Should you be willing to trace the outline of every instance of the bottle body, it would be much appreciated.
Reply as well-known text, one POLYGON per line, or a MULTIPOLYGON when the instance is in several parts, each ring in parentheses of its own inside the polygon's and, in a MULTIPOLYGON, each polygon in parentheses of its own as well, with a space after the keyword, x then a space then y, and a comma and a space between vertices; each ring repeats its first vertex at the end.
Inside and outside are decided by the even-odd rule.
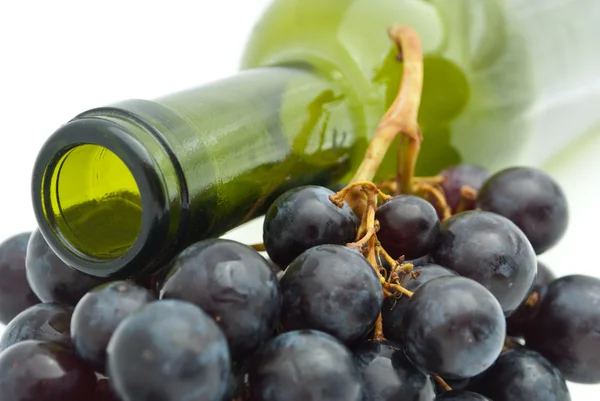
POLYGON ((160 268, 191 242, 218 235, 262 213, 273 199, 287 189, 307 183, 330 184, 341 178, 350 169, 350 158, 356 146, 365 147, 350 99, 336 84, 305 64, 249 70, 234 77, 153 100, 131 100, 84 112, 62 127, 49 139, 40 153, 34 169, 33 198, 35 212, 45 238, 58 255, 70 265, 89 274, 101 276, 130 276, 160 268))

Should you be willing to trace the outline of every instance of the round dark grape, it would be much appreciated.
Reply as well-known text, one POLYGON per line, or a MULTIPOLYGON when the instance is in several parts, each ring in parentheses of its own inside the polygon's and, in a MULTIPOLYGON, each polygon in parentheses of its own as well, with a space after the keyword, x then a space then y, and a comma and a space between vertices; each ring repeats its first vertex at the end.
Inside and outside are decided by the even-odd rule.
POLYGON ((407 306, 403 319, 405 329, 403 333, 403 342, 407 356, 418 367, 429 374, 455 379, 459 379, 473 377, 491 366, 502 350, 504 343, 506 326, 500 305, 493 295, 483 286, 469 278, 448 276, 434 279, 424 284, 414 293, 407 306))
MULTIPOLYGON (((490 177, 490 173, 481 167, 469 164, 459 164, 443 170, 440 174, 444 179, 441 185, 443 189, 446 200, 454 214, 462 199, 461 190, 462 186, 468 186, 477 191, 479 191, 486 180, 490 177)), ((462 211, 475 209, 475 201, 468 201, 464 206, 462 211)))
POLYGON ((328 244, 335 244, 344 245, 355 240, 356 233, 360 222, 346 201, 341 208, 332 203, 329 198, 334 192, 326 188, 318 186, 303 186, 288 191, 277 198, 269 208, 266 214, 263 227, 263 239, 266 251, 273 262, 284 268, 303 252, 317 245, 328 244))
POLYGON ((280 322, 284 330, 313 329, 328 333, 348 344, 364 337, 375 323, 381 309, 383 296, 381 284, 373 268, 362 255, 346 247, 338 245, 321 245, 306 251, 291 263, 280 281, 281 290, 283 299, 280 322))
POLYGON ((128 317, 120 324, 110 341, 107 351, 107 368, 113 389, 117 395, 125 401, 150 400, 172 401, 191 400, 220 401, 225 393, 230 371, 230 357, 226 339, 222 331, 211 318, 195 305, 179 300, 154 301, 128 317))
POLYGON ((105 378, 98 380, 96 387, 96 391, 94 395, 93 401, 120 401, 114 393, 110 387, 109 380, 105 378))
POLYGON ((268 342, 251 360, 248 368, 245 401, 305 401, 309 400, 330 401, 363 401, 364 391, 360 375, 349 350, 341 343, 330 335, 312 330, 301 330, 282 334, 268 342))
POLYGON ((376 218, 381 225, 377 235, 382 245, 391 256, 396 259, 403 256, 407 259, 414 259, 424 256, 432 250, 439 230, 440 222, 434 207, 427 201, 420 197, 409 195, 402 195, 389 200, 379 207, 376 213, 376 218))
POLYGON ((536 253, 541 254, 556 244, 563 236, 566 231, 569 217, 567 200, 562 190, 552 177, 538 169, 526 167, 516 167, 507 169, 495 174, 485 183, 478 196, 477 205, 483 210, 495 212, 508 218, 521 228, 531 243, 536 253))
POLYGON ((529 294, 533 285, 537 269, 536 257, 530 243, 520 229, 508 219, 494 213, 478 211, 469 211, 458 214, 442 223, 435 250, 431 254, 436 263, 455 271, 460 275, 473 279, 489 289, 498 300, 506 316, 510 316, 521 304, 529 294))
MULTIPOLYGON (((405 295, 397 299, 390 297, 384 299, 381 312, 382 312, 384 336, 388 339, 400 343, 402 342, 402 335, 404 328, 402 320, 409 300, 405 295)), ((404 283, 404 287, 410 291, 414 292, 425 283, 435 278, 447 276, 459 276, 456 272, 434 264, 427 264, 412 271, 420 276, 416 279, 412 279, 404 283)))
POLYGON ((479 394, 473 392, 461 390, 455 390, 447 392, 438 395, 435 399, 435 401, 491 401, 491 400, 479 394))
POLYGON ((200 307, 216 321, 227 337, 231 354, 234 360, 242 359, 272 336, 276 329, 281 305, 281 296, 277 279, 268 262, 257 252, 247 245, 224 239, 212 239, 197 243, 185 249, 174 262, 174 266, 161 288, 161 299, 179 299, 193 303, 200 307))
POLYGON ((74 309, 71 325, 71 334, 77 355, 98 372, 105 373, 106 355, 106 349, 110 339, 119 324, 127 317, 155 299, 153 294, 148 290, 132 283, 120 281, 111 283, 98 287, 85 295, 74 309))
POLYGON ((44 303, 32 306, 22 312, 9 323, 2 334, 0 341, 0 351, 22 341, 31 340, 47 341, 61 344, 68 347, 72 346, 70 331, 70 327, 73 308, 67 305, 55 303, 44 303))
POLYGON ((21 312, 31 306, 40 302, 36 295, 32 291, 26 278, 25 259, 27 246, 31 233, 23 233, 12 237, 0 244, 0 287, 0 323, 6 324, 21 312))
POLYGON ((526 330, 526 326, 530 323, 538 309, 539 304, 545 293, 547 285, 551 283, 555 278, 554 274, 541 262, 538 261, 537 268, 537 273, 533 289, 528 298, 532 296, 535 297, 533 303, 525 303, 521 304, 515 313, 510 316, 507 320, 507 333, 509 336, 522 337, 526 330))
POLYGON ((354 351, 354 357, 362 378, 369 401, 394 401, 398 400, 415 401, 431 401, 435 396, 432 384, 428 376, 418 370, 406 357, 400 345, 387 341, 370 341, 360 344, 354 351))
POLYGON ((539 306, 538 311, 529 325, 525 334, 525 339, 527 347, 538 351, 560 370, 567 380, 579 383, 600 383, 600 279, 581 275, 572 275, 557 279, 550 284, 539 306))
POLYGON ((570 401, 570 397, 565 380, 557 368, 535 351, 523 348, 503 352, 491 368, 471 381, 471 386, 473 390, 486 396, 495 401, 570 401))
POLYGON ((92 400, 95 392, 96 380, 95 373, 76 357, 71 349, 55 343, 31 340, 27 340, 14 345, 3 351, 0 355, 0 392, 2 401, 45 401, 92 400))
POLYGON ((89 291, 94 288, 109 281, 110 280, 86 275, 66 265, 51 249, 38 229, 31 236, 28 246, 26 258, 26 263, 27 279, 33 291, 42 302, 56 302, 75 306, 80 299, 89 291))

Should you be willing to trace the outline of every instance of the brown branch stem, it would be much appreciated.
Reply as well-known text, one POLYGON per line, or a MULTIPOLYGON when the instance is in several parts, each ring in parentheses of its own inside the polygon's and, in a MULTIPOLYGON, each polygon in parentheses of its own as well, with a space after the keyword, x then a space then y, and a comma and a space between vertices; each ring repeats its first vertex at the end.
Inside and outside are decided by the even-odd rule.
POLYGON ((460 192, 461 197, 454 214, 460 213, 466 210, 470 204, 477 199, 478 191, 471 187, 467 185, 461 187, 460 192))
POLYGON ((417 185, 417 190, 426 193, 430 194, 434 198, 436 202, 438 207, 442 209, 442 221, 443 221, 451 217, 452 213, 451 209, 447 202, 445 195, 441 190, 430 184, 423 182, 417 185))
POLYGON ((373 338, 373 340, 377 341, 381 341, 385 340, 385 339, 383 331, 383 320, 381 312, 380 312, 377 319, 375 324, 375 328, 373 338))
POLYGON ((254 244, 250 245, 253 249, 259 252, 263 252, 266 251, 264 244, 265 243, 261 243, 259 244, 254 244))
POLYGON ((414 293, 406 289, 400 285, 398 284, 389 283, 385 283, 385 286, 394 290, 397 292, 398 292, 409 297, 411 297, 415 294, 414 293))
MULTIPOLYGON (((421 133, 418 127, 417 119, 423 84, 423 58, 421 41, 418 34, 413 28, 406 26, 394 26, 388 30, 388 34, 402 54, 404 67, 401 85, 396 98, 381 120, 367 149, 361 164, 353 177, 352 181, 368 181, 372 180, 380 166, 392 142, 399 133, 408 137, 411 143, 416 142, 420 143, 422 139, 421 133)), ((414 165, 415 161, 407 162, 414 165)), ((404 173, 412 174, 409 170, 404 173)))
POLYGON ((439 384, 440 384, 442 388, 446 391, 452 391, 452 388, 446 383, 444 379, 443 379, 439 376, 433 376, 434 380, 439 384))

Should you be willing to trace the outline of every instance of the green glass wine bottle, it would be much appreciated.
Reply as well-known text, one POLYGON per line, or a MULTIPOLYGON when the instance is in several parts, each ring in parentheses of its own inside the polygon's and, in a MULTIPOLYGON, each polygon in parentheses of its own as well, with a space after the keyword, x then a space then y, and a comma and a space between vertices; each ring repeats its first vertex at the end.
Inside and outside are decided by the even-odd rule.
MULTIPOLYGON (((163 265, 190 243, 222 233, 263 213, 273 198, 289 188, 308 183, 326 185, 348 177, 362 159, 370 135, 396 94, 402 75, 402 64, 385 30, 392 25, 411 25, 420 35, 424 51, 424 85, 419 120, 425 139, 416 172, 425 175, 434 174, 449 164, 467 160, 495 170, 513 163, 540 162, 570 141, 569 136, 544 120, 561 117, 573 119, 569 110, 579 110, 577 121, 570 124, 572 135, 583 132, 600 118, 568 95, 590 87, 587 99, 600 97, 599 54, 588 55, 600 28, 585 15, 600 12, 600 3, 590 0, 578 2, 547 1, 543 3, 502 0, 277 0, 267 9, 249 40, 239 75, 153 100, 130 100, 86 111, 60 127, 45 143, 34 166, 32 185, 34 210, 42 234, 59 257, 74 268, 92 275, 122 277, 149 272, 163 265), (544 143, 549 149, 539 154, 539 145, 544 143), (571 44, 585 41, 580 48, 571 44)), ((380 171, 382 177, 392 172, 396 164, 391 151, 380 171)))

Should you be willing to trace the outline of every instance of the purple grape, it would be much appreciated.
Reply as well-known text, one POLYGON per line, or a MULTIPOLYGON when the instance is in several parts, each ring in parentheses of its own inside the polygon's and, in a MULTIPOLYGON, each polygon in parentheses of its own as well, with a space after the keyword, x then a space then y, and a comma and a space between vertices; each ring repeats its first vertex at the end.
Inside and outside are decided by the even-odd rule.
POLYGON ((435 396, 432 384, 428 376, 418 370, 406 357, 400 345, 389 341, 370 341, 360 344, 354 351, 354 357, 362 377, 369 401, 393 401, 397 400, 416 401, 431 401, 435 396))
POLYGON ((32 306, 22 312, 9 323, 2 334, 0 341, 0 350, 4 350, 14 344, 28 340, 37 340, 58 343, 70 348, 72 344, 70 333, 70 327, 73 308, 67 305, 55 303, 44 303, 32 306))
POLYGON ((327 334, 312 330, 301 330, 282 334, 266 343, 249 362, 244 401, 305 401, 309 400, 330 401, 364 401, 364 391, 359 372, 348 349, 338 340, 327 334))
POLYGON ((0 277, 3 277, 0 281, 0 323, 6 324, 25 309, 40 302, 36 295, 32 291, 26 278, 25 259, 27 246, 31 233, 23 233, 12 237, 0 244, 0 277))
POLYGON ((526 326, 530 323, 538 309, 539 304, 545 293, 547 285, 551 283, 556 278, 553 274, 543 263, 538 261, 537 268, 537 273, 533 289, 527 299, 533 294, 539 299, 533 306, 525 303, 521 304, 515 313, 510 316, 507 320, 507 335, 515 337, 522 337, 526 330, 526 326))
POLYGON ((442 223, 436 246, 432 256, 436 263, 455 271, 460 275, 475 280, 491 291, 500 303, 506 316, 510 316, 521 304, 529 294, 533 285, 537 269, 536 257, 531 245, 523 233, 516 225, 506 218, 490 212, 468 211, 456 215, 442 223))
POLYGON ((96 378, 93 371, 77 358, 71 349, 55 343, 31 340, 27 340, 14 345, 3 351, 0 355, 0 393, 3 401, 43 401, 92 400, 95 392, 96 378))
POLYGON ((535 351, 524 349, 511 350, 502 354, 492 367, 479 376, 471 380, 470 387, 475 391, 495 401, 570 401, 570 397, 566 383, 564 379, 557 368, 535 351))
POLYGON ((28 246, 26 260, 27 278, 32 290, 42 302, 56 302, 75 306, 80 299, 89 291, 94 288, 109 281, 109 279, 105 279, 89 276, 74 269, 66 265, 51 249, 38 229, 31 236, 28 246))
POLYGON ((128 282, 114 282, 96 288, 84 296, 74 309, 71 325, 71 334, 77 355, 98 372, 105 373, 106 351, 110 338, 118 326, 124 319, 155 299, 154 295, 146 289, 128 282))
POLYGON ((149 400, 172 401, 191 400, 220 401, 224 395, 227 387, 230 369, 230 356, 226 339, 222 331, 211 318, 195 305, 179 300, 153 301, 136 313, 126 318, 119 326, 111 338, 107 351, 107 365, 112 387, 116 394, 125 401, 149 400))
POLYGON ((440 222, 434 207, 428 202, 422 198, 409 195, 402 195, 389 200, 379 207, 376 213, 376 218, 381 225, 377 235, 382 245, 391 256, 396 259, 403 256, 407 259, 416 259, 424 256, 432 250, 439 230, 440 222))
POLYGON ((572 275, 557 279, 550 284, 531 323, 527 327, 525 338, 527 347, 536 350, 560 370, 566 379, 573 382, 591 384, 600 382, 600 279, 581 275, 572 275))
POLYGON ((260 254, 247 245, 224 239, 212 239, 197 243, 189 247, 175 260, 173 268, 166 279, 161 290, 161 299, 179 299, 196 304, 216 320, 228 339, 232 359, 237 360, 244 358, 272 336, 275 331, 281 306, 281 295, 278 281, 269 264, 260 254))
POLYGON ((333 244, 344 245, 350 242, 354 241, 360 221, 345 201, 341 208, 332 203, 329 198, 334 192, 326 188, 318 186, 304 186, 287 191, 275 200, 266 213, 263 228, 263 239, 266 250, 272 261, 284 269, 298 256, 305 251, 315 246, 325 244, 333 244))
POLYGON ((560 186, 546 173, 538 169, 526 167, 516 167, 507 169, 495 174, 485 183, 478 196, 477 205, 483 210, 490 211, 505 216, 515 223, 526 235, 538 255, 553 247, 563 236, 566 231, 569 217, 567 200, 560 186))
POLYGON ((302 329, 313 329, 329 333, 347 344, 363 338, 375 323, 381 309, 383 296, 381 284, 373 268, 361 254, 343 246, 337 245, 321 245, 306 251, 291 263, 280 281, 283 300, 280 321, 282 328, 287 331, 302 329))
MULTIPOLYGON (((459 164, 443 170, 440 174, 444 179, 441 185, 444 191, 447 202, 453 213, 456 212, 461 200, 461 188, 467 185, 478 192, 486 180, 490 177, 490 173, 486 170, 476 165, 464 164, 459 164)), ((467 202, 463 211, 475 209, 475 200, 467 202)))
MULTIPOLYGON (((408 297, 404 296, 397 299, 390 297, 383 300, 382 312, 384 336, 389 340, 402 343, 402 334, 405 328, 402 321, 409 299, 408 297)), ((420 276, 404 283, 404 287, 410 291, 414 292, 425 283, 435 278, 447 276, 459 276, 456 272, 434 264, 427 264, 412 271, 420 276)))
POLYGON ((493 295, 484 287, 473 280, 463 277, 448 276, 436 278, 425 283, 414 293, 407 306, 403 319, 404 328, 403 339, 406 354, 415 365, 426 373, 454 379, 461 379, 475 376, 491 366, 502 350, 504 343, 506 326, 500 305, 493 295))

